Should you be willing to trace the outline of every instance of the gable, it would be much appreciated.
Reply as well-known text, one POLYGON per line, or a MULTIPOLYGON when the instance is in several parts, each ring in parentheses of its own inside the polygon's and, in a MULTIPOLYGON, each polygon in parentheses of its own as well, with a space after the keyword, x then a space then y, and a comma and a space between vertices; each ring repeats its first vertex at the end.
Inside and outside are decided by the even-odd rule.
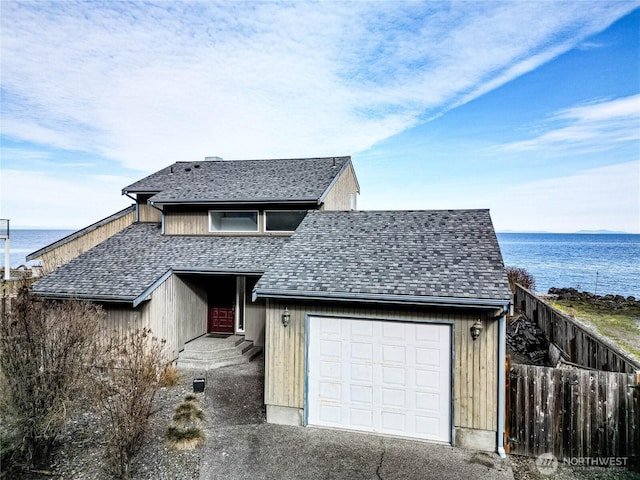
POLYGON ((282 249, 255 288, 256 297, 291 298, 311 298, 383 301, 434 304, 446 302, 462 306, 476 304, 481 300, 483 304, 499 306, 509 303, 511 296, 501 255, 488 210, 444 210, 440 211, 314 211, 309 213, 288 242, 282 249))

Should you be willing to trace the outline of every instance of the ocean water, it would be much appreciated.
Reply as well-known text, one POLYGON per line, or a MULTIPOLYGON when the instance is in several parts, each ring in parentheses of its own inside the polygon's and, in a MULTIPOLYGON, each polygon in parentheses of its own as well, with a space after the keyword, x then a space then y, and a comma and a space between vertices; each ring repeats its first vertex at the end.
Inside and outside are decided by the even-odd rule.
MULTIPOLYGON (((58 240, 74 232, 74 230, 56 230, 34 229, 10 229, 10 264, 12 268, 27 264, 31 265, 39 262, 27 262, 25 257, 29 254, 58 240)), ((0 239, 0 264, 4 267, 4 254, 5 242, 0 239)))
POLYGON ((640 297, 640 235, 634 234, 555 234, 497 233, 505 265, 526 268, 533 276, 536 283, 536 292, 547 293, 550 287, 570 287, 600 295, 609 294, 640 297))
MULTIPOLYGON (((525 268, 535 277, 537 292, 546 293, 550 287, 570 287, 599 294, 611 294, 640 297, 640 235, 622 234, 557 234, 497 233, 505 265, 525 268)), ((26 230, 12 229, 10 241, 10 265, 15 268, 26 263, 25 256, 70 234, 74 230, 26 230)), ((4 265, 4 245, 0 245, 0 263, 4 265)))

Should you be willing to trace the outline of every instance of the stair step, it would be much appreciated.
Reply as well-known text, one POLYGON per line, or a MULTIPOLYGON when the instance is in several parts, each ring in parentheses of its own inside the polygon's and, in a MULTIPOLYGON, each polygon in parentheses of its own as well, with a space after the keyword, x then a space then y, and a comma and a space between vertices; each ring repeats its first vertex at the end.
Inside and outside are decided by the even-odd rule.
POLYGON ((235 335, 225 338, 202 336, 186 344, 184 350, 180 352, 177 364, 177 368, 188 369, 212 369, 235 365, 246 364, 252 360, 263 351, 263 348, 255 346, 252 341, 246 340, 244 336, 235 335))
POLYGON ((213 360, 179 359, 177 365, 178 368, 183 369, 192 369, 207 370, 225 367, 235 365, 239 365, 248 363, 248 359, 242 355, 238 356, 224 358, 213 360))
POLYGON ((184 349, 186 351, 201 352, 205 352, 230 348, 233 348, 239 344, 243 343, 245 340, 243 336, 234 335, 226 338, 219 338, 203 336, 193 340, 185 344, 184 349))
POLYGON ((251 361, 256 357, 262 353, 263 349, 262 347, 258 346, 253 346, 243 355, 249 360, 247 361, 251 361))

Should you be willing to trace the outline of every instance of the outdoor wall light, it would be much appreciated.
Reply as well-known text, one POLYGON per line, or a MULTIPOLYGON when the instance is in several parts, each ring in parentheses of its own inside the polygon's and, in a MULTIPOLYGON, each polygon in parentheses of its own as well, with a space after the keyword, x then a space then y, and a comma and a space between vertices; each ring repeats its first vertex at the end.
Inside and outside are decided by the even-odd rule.
POLYGON ((287 327, 289 323, 291 315, 287 307, 285 307, 285 309, 282 314, 282 322, 284 327, 287 327))
POLYGON ((483 328, 483 326, 479 318, 474 323, 470 328, 470 332, 473 340, 475 341, 480 335, 481 332, 483 328))

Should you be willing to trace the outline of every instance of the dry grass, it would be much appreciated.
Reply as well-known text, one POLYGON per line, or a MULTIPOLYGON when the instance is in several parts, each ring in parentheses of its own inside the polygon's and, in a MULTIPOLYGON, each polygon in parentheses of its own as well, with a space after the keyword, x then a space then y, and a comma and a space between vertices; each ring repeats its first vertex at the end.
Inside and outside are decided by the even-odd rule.
POLYGON ((204 442, 204 434, 200 426, 205 418, 204 412, 201 408, 198 399, 193 395, 187 395, 184 402, 178 405, 175 409, 172 421, 165 435, 166 447, 177 450, 189 450, 195 448, 204 442))
POLYGON ((160 377, 160 387, 172 387, 177 385, 179 380, 179 375, 177 369, 172 366, 168 366, 162 373, 160 377))
POLYGON ((552 305, 565 313, 581 320, 593 327, 601 334, 609 338, 617 344, 640 360, 640 308, 636 307, 622 310, 604 310, 585 302, 557 299, 552 305))

